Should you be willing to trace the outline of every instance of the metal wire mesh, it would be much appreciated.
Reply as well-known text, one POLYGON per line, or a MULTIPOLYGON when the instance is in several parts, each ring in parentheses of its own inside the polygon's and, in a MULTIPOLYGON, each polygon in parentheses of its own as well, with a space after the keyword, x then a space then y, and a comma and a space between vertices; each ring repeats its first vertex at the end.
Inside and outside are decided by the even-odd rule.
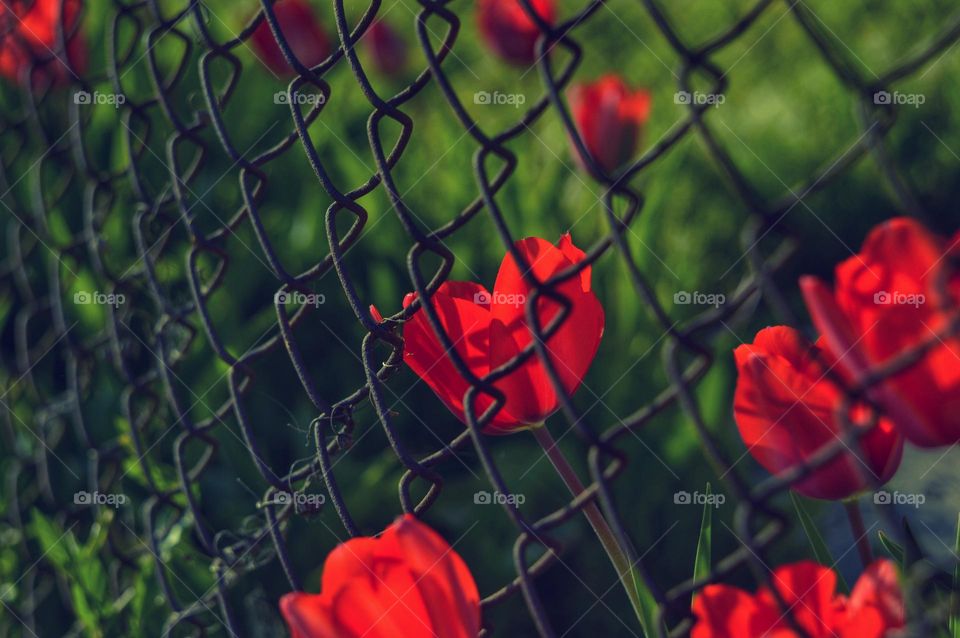
MULTIPOLYGON (((90 131, 90 114, 74 102, 49 110, 65 93, 42 82, 43 58, 24 68, 16 98, 0 110, 0 189, 7 255, 0 266, 0 289, 11 295, 15 309, 2 328, 5 378, 3 422, 11 462, 5 489, 10 520, 23 531, 30 509, 57 503, 62 481, 107 492, 136 464, 150 488, 135 499, 142 517, 137 530, 118 519, 109 531, 111 591, 118 593, 142 559, 154 561, 169 614, 165 635, 249 634, 229 595, 243 575, 278 561, 292 589, 304 589, 304 575, 291 560, 285 530, 289 520, 313 513, 276 497, 321 482, 348 535, 370 533, 348 508, 334 464, 351 446, 355 410, 371 404, 393 452, 406 471, 398 487, 403 511, 429 510, 442 491, 444 462, 472 447, 493 489, 510 494, 472 404, 479 392, 497 396, 491 378, 477 379, 456 356, 453 361, 470 384, 467 431, 425 455, 414 453, 396 427, 390 383, 403 361, 398 327, 416 305, 380 324, 371 318, 345 257, 372 223, 362 198, 378 190, 386 193, 411 245, 407 263, 411 287, 425 300, 450 274, 455 257, 446 243, 477 215, 490 218, 507 250, 515 239, 496 197, 515 173, 517 158, 508 146, 548 113, 560 117, 568 135, 582 147, 563 97, 584 55, 576 35, 607 3, 593 0, 553 27, 539 20, 538 71, 545 92, 508 129, 492 134, 473 119, 444 72, 466 18, 443 2, 418 0, 414 33, 428 63, 413 81, 390 97, 377 93, 352 45, 367 31, 383 3, 373 0, 351 28, 343 0, 330 3, 341 42, 326 61, 310 70, 293 58, 268 2, 234 38, 219 42, 208 27, 212 16, 202 2, 191 0, 172 8, 152 0, 130 3, 114 0, 97 9, 107 24, 109 64, 102 78, 70 71, 70 85, 89 92, 102 85, 125 97, 114 114, 127 161, 111 166, 90 131), (242 349, 225 337, 214 308, 218 294, 229 293, 231 265, 254 256, 274 275, 278 293, 316 294, 317 284, 334 277, 365 335, 356 360, 364 382, 336 400, 324 388, 330 369, 317 376, 298 326, 309 322, 309 304, 289 314, 287 304, 276 302, 277 320, 257 342, 242 349), (474 144, 475 198, 436 229, 425 229, 391 174, 412 142, 413 118, 403 107, 430 86, 436 90, 474 144), (224 114, 243 69, 238 52, 265 19, 297 74, 288 87, 290 115, 276 144, 254 152, 224 114), (303 152, 330 203, 323 215, 328 248, 306 268, 292 269, 264 227, 272 161, 303 152), (338 182, 333 159, 320 154, 308 128, 335 111, 338 95, 324 79, 333 68, 347 66, 372 109, 366 132, 376 168, 365 184, 347 191, 338 182), (257 365, 286 358, 317 415, 310 427, 310 458, 286 468, 272 465, 264 444, 274 426, 251 415, 269 400, 258 393, 257 365), (225 433, 241 440, 265 486, 260 517, 227 523, 218 517, 215 499, 201 497, 197 483, 216 468, 225 433), (81 272, 93 274, 88 287, 126 297, 97 331, 82 330, 64 302, 81 272), (215 577, 210 591, 192 593, 164 561, 166 542, 178 530, 215 577), (195 418, 201 384, 188 355, 200 348, 218 358, 228 391, 211 415, 195 418), (226 178, 234 179, 239 199, 229 215, 206 195, 226 178), (132 92, 127 71, 145 59, 148 89, 132 92), (52 227, 48 222, 52 206, 76 212, 74 227, 52 227), (172 70, 160 67, 157 50, 178 46, 180 63, 172 70), (100 383, 118 389, 122 405, 96 404, 100 383), (32 433, 35 446, 14 445, 20 428, 32 433), (299 105, 305 90, 323 95, 304 110, 299 105), (119 417, 126 430, 119 436, 102 425, 119 417), (161 475, 160 458, 176 468, 176 476, 161 475), (19 197, 21 179, 29 182, 29 198, 19 197)), ((859 162, 872 157, 904 212, 926 216, 884 143, 896 120, 896 107, 875 103, 874 95, 909 77, 960 40, 960 13, 924 46, 876 78, 868 78, 802 1, 761 0, 722 32, 699 44, 685 41, 656 0, 640 2, 679 58, 678 90, 693 92, 697 78, 708 78, 713 95, 725 92, 728 73, 713 60, 774 7, 784 7, 837 78, 857 99, 862 136, 803 183, 773 202, 763 196, 715 135, 703 104, 689 104, 688 115, 617 178, 591 171, 604 186, 603 213, 609 229, 578 270, 602 259, 623 260, 636 293, 663 329, 663 367, 671 382, 654 401, 611 425, 587 423, 567 397, 561 402, 566 420, 580 434, 592 481, 583 496, 535 521, 510 503, 504 506, 517 531, 513 554, 517 576, 483 599, 486 608, 521 595, 541 635, 557 635, 536 584, 566 550, 550 535, 596 499, 622 539, 627 537, 611 487, 631 460, 617 444, 672 406, 680 405, 739 505, 736 532, 743 546, 718 562, 708 581, 722 580, 745 563, 766 581, 769 548, 786 534, 788 519, 770 503, 799 472, 751 487, 730 465, 699 407, 695 392, 716 359, 712 337, 759 293, 786 324, 797 324, 773 278, 792 250, 795 232, 785 214, 859 162), (633 181, 687 136, 698 136, 748 213, 742 240, 750 271, 727 303, 681 323, 659 300, 624 236, 644 210, 644 197, 633 181), (760 251, 770 237, 778 237, 775 250, 760 251)), ((41 568, 24 574, 21 596, 6 608, 32 633, 45 606, 71 605, 55 575, 41 568)), ((663 583, 633 556, 673 636, 690 632, 689 594, 707 582, 663 583)), ((67 507, 58 517, 65 528, 90 524, 87 510, 67 507)), ((849 434, 810 462, 814 467, 858 441, 849 434)), ((23 540, 16 547, 24 565, 44 559, 23 540)), ((540 345, 495 374, 501 377, 533 355, 548 363, 540 345)), ((429 302, 423 307, 446 348, 452 346, 429 302)), ((550 282, 534 282, 536 294, 562 301, 550 282)), ((539 326, 537 343, 551 327, 539 326)))

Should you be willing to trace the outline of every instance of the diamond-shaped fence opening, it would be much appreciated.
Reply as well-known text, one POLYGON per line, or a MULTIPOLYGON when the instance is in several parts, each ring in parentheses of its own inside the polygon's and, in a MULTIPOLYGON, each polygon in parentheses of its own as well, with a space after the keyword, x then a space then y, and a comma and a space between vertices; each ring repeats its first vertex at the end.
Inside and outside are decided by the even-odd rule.
MULTIPOLYGON (((582 511, 596 502, 627 548, 658 621, 654 634, 687 635, 691 595, 706 583, 742 578, 746 567, 766 582, 771 566, 797 542, 787 485, 860 442, 848 422, 847 435, 794 474, 757 482, 730 433, 730 350, 752 313, 799 327, 792 286, 811 241, 858 244, 864 225, 840 216, 872 205, 937 222, 931 211, 954 203, 941 193, 951 174, 922 155, 937 156, 950 147, 937 133, 948 124, 939 110, 919 127, 897 87, 949 81, 933 69, 953 64, 960 23, 947 2, 881 13, 916 14, 912 44, 876 61, 845 41, 841 18, 871 12, 809 0, 676 4, 656 0, 565 3, 553 25, 540 21, 535 66, 515 70, 491 59, 477 43, 473 2, 331 0, 314 6, 331 40, 329 54, 311 69, 290 57, 297 49, 279 29, 272 6, 208 1, 51 3, 65 16, 49 46, 11 43, 23 30, 5 13, 0 68, 0 215, 3 216, 3 260, 0 263, 4 542, 0 626, 9 635, 276 635, 282 631, 275 601, 291 589, 315 589, 323 556, 338 540, 375 533, 400 512, 414 512, 435 523, 477 571, 488 635, 640 635, 625 600, 608 596, 616 577, 585 540, 582 511), (498 257, 525 234, 573 231, 609 303, 607 334, 594 368, 575 398, 563 397, 561 413, 550 420, 586 483, 585 496, 571 500, 525 437, 484 437, 477 397, 497 394, 490 381, 474 377, 462 361, 453 360, 475 400, 467 401, 466 429, 403 368, 402 325, 420 306, 400 307, 405 292, 426 300, 446 279, 467 277, 493 281, 498 257), (584 150, 565 96, 581 74, 613 68, 654 88, 654 126, 644 132, 643 152, 615 176, 586 168, 566 148, 572 143, 584 150), (710 475, 729 506, 709 573, 690 579, 702 509, 686 508, 680 534, 660 516, 678 488, 698 487, 671 469, 675 453, 659 448, 658 423, 676 424, 699 449, 676 452, 707 460, 710 475), (388 21, 407 43, 405 70, 384 75, 362 46, 376 19, 388 21), (253 41, 264 20, 279 43, 280 67, 272 68, 253 41), (843 201, 844 180, 874 185, 870 202, 843 201), (912 130, 931 134, 920 151, 897 128, 906 111, 912 130), (72 43, 83 37, 90 59, 75 57, 72 43), (686 294, 723 298, 719 303, 689 303, 686 294), (827 190, 836 207, 808 203, 827 190), (915 162, 926 172, 912 178, 903 161, 915 162), (831 89, 805 95, 805 81, 831 89), (379 323, 368 309, 374 303, 388 319, 379 323), (683 192, 702 185, 710 200, 683 192), (691 234, 676 240, 657 225, 691 234), (691 292, 712 278, 709 293, 691 292)), ((910 618, 918 636, 941 625, 949 607, 923 604, 910 618)), ((556 300, 558 281, 537 282, 535 295, 556 300)), ((911 352, 869 379, 874 383, 909 363, 911 352)), ((889 508, 878 508, 887 529, 901 530, 889 508)), ((506 370, 543 354, 533 347, 506 370)))

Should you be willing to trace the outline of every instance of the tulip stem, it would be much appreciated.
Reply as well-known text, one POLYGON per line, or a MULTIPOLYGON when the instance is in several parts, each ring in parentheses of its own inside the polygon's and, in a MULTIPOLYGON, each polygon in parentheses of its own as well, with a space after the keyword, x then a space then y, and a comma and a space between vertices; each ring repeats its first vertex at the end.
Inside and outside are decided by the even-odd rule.
POLYGON ((855 540, 863 567, 866 568, 869 564, 873 562, 873 556, 868 534, 866 530, 861 510, 857 499, 851 499, 844 502, 844 507, 847 513, 848 518, 853 536, 855 540))
MULTIPOLYGON (((615 534, 602 514, 595 501, 591 500, 582 508, 584 513, 614 567, 638 618, 646 633, 647 629, 644 620, 645 616, 638 592, 634 584, 633 567, 626 553, 618 541, 615 534)), ((531 428, 533 435, 571 493, 575 498, 581 495, 585 489, 579 477, 544 424, 531 428)))

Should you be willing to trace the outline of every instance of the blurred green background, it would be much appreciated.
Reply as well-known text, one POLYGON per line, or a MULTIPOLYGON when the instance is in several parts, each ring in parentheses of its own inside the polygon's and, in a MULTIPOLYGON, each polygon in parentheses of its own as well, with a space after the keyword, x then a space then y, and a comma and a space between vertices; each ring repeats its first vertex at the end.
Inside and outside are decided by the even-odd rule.
MULTIPOLYGON (((151 494, 120 406, 124 384, 101 347, 81 400, 83 417, 100 445, 119 449, 128 506, 74 511, 72 493, 90 484, 85 447, 71 428, 44 420, 66 373, 58 356, 39 363, 32 384, 20 384, 15 349, 17 319, 29 302, 7 276, 0 282, 1 378, 8 433, 0 463, 10 477, 1 493, 0 597, 11 611, 33 603, 38 635, 159 636, 168 614, 145 541, 144 508, 151 494), (51 501, 22 464, 41 450, 33 426, 60 460, 48 459, 51 501), (121 561, 108 535, 124 538, 122 553, 138 574, 115 570, 121 561)), ((727 75, 726 101, 704 115, 712 133, 756 191, 769 203, 802 187, 865 135, 856 115, 857 97, 825 62, 784 2, 773 2, 752 26, 711 58, 727 75)), ((625 237, 639 267, 672 317, 682 323, 705 309, 672 303, 679 290, 732 295, 749 270, 742 238, 751 215, 698 136, 690 133, 632 180, 647 202, 625 237)), ((618 512, 659 586, 670 588, 691 577, 702 509, 673 503, 675 491, 725 490, 707 461, 690 420, 674 406, 619 443, 631 462, 614 486, 618 512)), ((611 250, 593 267, 594 286, 608 316, 603 344, 574 402, 591 428, 602 430, 620 423, 670 385, 661 362, 664 328, 637 297, 622 259, 611 250)), ((555 239, 567 231, 585 249, 608 233, 600 199, 604 189, 575 166, 559 115, 551 109, 510 145, 518 167, 497 197, 513 235, 555 239)), ((924 105, 900 107, 886 150, 941 232, 955 231, 960 143, 957 51, 950 47, 892 89, 925 95, 924 105)), ((759 246, 772 253, 789 227, 798 251, 776 277, 800 322, 807 322, 794 284, 799 273, 829 274, 877 222, 901 213, 876 163, 866 157, 803 200, 759 246)), ((583 82, 612 71, 654 95, 642 151, 653 146, 689 115, 674 99, 681 60, 640 2, 612 1, 571 32, 585 53, 575 79, 583 82)), ((401 109, 414 120, 412 139, 392 175, 423 230, 444 225, 479 194, 471 165, 477 148, 433 82, 401 109)), ((803 0, 844 58, 870 83, 933 41, 957 10, 950 0, 803 0)), ((561 635, 640 635, 624 594, 584 520, 574 520, 556 532, 569 551, 537 586, 561 635)), ((511 553, 516 531, 501 508, 474 504, 474 493, 491 489, 470 446, 437 468, 444 477, 443 493, 424 518, 452 542, 471 568, 483 595, 498 589, 515 575, 511 553)), ((323 219, 330 201, 298 145, 263 167, 268 180, 258 212, 274 249, 289 273, 307 270, 330 252, 323 219)), ((279 286, 247 220, 221 246, 230 257, 224 279, 206 305, 224 348, 237 357, 277 332, 273 295, 279 286)), ((264 461, 278 473, 313 460, 308 425, 316 415, 283 349, 255 362, 243 403, 264 461)), ((81 144, 99 171, 124 173, 131 165, 128 130, 144 147, 134 161, 146 193, 157 199, 170 180, 170 161, 189 162, 194 146, 168 149, 172 126, 157 104, 146 108, 151 127, 105 104, 82 109, 81 144)), ((296 341, 322 397, 334 403, 365 383, 359 352, 364 333, 333 272, 314 287, 326 300, 294 329, 296 341)), ((476 91, 523 94, 529 107, 545 92, 538 70, 519 70, 497 61, 478 40, 473 2, 458 0, 446 5, 463 20, 455 47, 443 66, 459 98, 488 135, 512 126, 523 113, 510 105, 474 105, 476 91)), ((370 405, 364 402, 355 414, 354 446, 335 460, 335 475, 354 519, 366 535, 379 531, 401 512, 396 488, 403 471, 370 405)), ((265 489, 231 413, 210 434, 218 444, 215 459, 192 488, 209 525, 225 542, 263 522, 257 502, 265 489)), ((411 286, 405 264, 411 241, 381 187, 359 201, 369 215, 362 237, 343 263, 363 302, 394 315, 411 286)), ((331 87, 329 102, 309 131, 325 169, 342 193, 360 186, 376 171, 365 128, 372 109, 343 61, 323 77, 331 87)), ((293 129, 288 107, 273 100, 288 84, 265 70, 245 43, 234 50, 243 70, 222 113, 231 144, 248 158, 264 151, 293 129)), ((716 362, 696 392, 706 422, 748 484, 766 476, 744 452, 731 417, 732 349, 777 318, 762 301, 710 336, 716 362)), ((241 562, 252 569, 228 573, 231 606, 245 636, 284 635, 275 601, 289 588, 266 540, 241 562)), ((464 427, 406 368, 392 378, 385 393, 405 446, 421 458, 455 437, 464 427)), ((565 504, 570 497, 528 434, 488 440, 508 484, 525 496, 523 513, 533 520, 565 504)), ((196 133, 212 149, 187 189, 193 222, 204 232, 214 232, 242 206, 238 167, 223 151, 210 125, 196 133)), ((229 398, 229 366, 217 357, 202 332, 181 355, 173 382, 197 422, 229 398)), ((132 21, 120 21, 113 37, 132 53, 119 81, 132 104, 152 98, 151 62, 171 75, 187 49, 180 36, 161 34, 150 54, 132 21)), ((331 506, 315 516, 294 516, 285 530, 291 561, 310 591, 317 591, 323 558, 346 534, 331 506)), ((157 547, 178 596, 188 603, 213 586, 216 576, 185 516, 157 547)), ((445 242, 456 258, 451 278, 492 284, 505 248, 483 212, 445 242)), ((132 226, 139 198, 127 179, 102 206, 102 255, 113 273, 140 268, 132 226)), ((725 31, 755 4, 746 0, 677 0, 662 8, 687 43, 701 43, 725 31)), ((8 174, 25 176, 6 197, 26 212, 37 192, 50 193, 57 178, 47 163, 35 164, 44 146, 36 131, 27 131, 26 153, 12 135, 0 140, 8 174)), ((76 174, 45 218, 44 238, 61 254, 83 231, 88 182, 76 174)), ((929 460, 910 453, 902 473, 919 490, 936 478, 937 494, 923 513, 931 545, 950 541, 956 479, 908 469, 929 460)), ((415 34, 416 2, 384 0, 379 14, 409 43, 409 70, 401 77, 370 76, 380 95, 393 95, 427 65, 415 34)), ((206 107, 199 87, 200 33, 191 16, 177 26, 193 43, 170 106, 186 123, 206 107)), ((157 260, 156 276, 168 299, 189 300, 185 266, 190 238, 175 219, 169 243, 157 260)), ((174 487, 175 418, 167 412, 142 434, 158 485, 174 487)), ((90 46, 91 78, 105 68, 115 4, 89 1, 82 24, 90 46)), ((209 0, 201 10, 205 27, 221 42, 237 36, 258 3, 209 0)), ((518 595, 488 611, 494 635, 535 635, 523 601, 518 595)), ((56 267, 64 299, 102 284, 81 250, 56 267)), ((108 318, 101 306, 66 304, 73 342, 92 344, 108 318)), ((808 504, 838 556, 850 544, 849 533, 831 505, 808 504)), ((70 92, 48 95, 39 114, 53 141, 67 128, 70 92)), ((713 514, 714 557, 735 550, 732 498, 713 514)), ((147 294, 129 291, 135 333, 147 336, 161 316, 147 294)), ((586 478, 583 442, 558 414, 547 425, 586 478)), ((773 554, 778 563, 811 555, 808 541, 797 528, 773 554)), ((34 245, 25 270, 37 287, 45 286, 51 255, 34 245)), ((0 90, 6 120, 27 108, 8 82, 0 90)), ((157 363, 148 337, 133 363, 141 372, 157 363)), ((213 60, 207 70, 219 87, 233 72, 225 60, 213 60)), ((13 613, 0 615, 0 635, 18 635, 23 629, 13 613)), ((331 5, 313 3, 332 39, 336 36, 331 5)), ((211 278, 218 261, 203 255, 197 266, 203 280, 211 278)), ((426 23, 436 47, 447 27, 435 17, 426 23)), ((400 128, 386 120, 380 132, 389 144, 400 128)), ((840 564, 851 575, 858 569, 852 552, 840 564)), ((130 9, 148 26, 153 21, 146 7, 130 9)), ((580 3, 563 3, 561 18, 572 16, 580 3)), ((353 24, 367 7, 350 2, 353 24)), ((226 632, 207 614, 213 636, 226 632)), ((166 16, 183 6, 160 2, 166 16)), ((193 462, 202 449, 195 444, 185 454, 193 462)), ((318 477, 306 491, 324 492, 318 477)), ((776 503, 794 516, 788 497, 776 503)))

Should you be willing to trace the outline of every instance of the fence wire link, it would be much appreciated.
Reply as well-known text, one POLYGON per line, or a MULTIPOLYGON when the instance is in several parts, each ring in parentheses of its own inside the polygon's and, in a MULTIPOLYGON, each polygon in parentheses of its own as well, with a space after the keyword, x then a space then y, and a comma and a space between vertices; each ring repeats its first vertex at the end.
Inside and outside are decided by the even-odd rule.
MULTIPOLYGON (((117 519, 109 530, 111 592, 118 597, 144 559, 154 562, 169 615, 165 635, 247 635, 229 594, 241 576, 277 561, 293 589, 304 589, 304 575, 290 557, 284 530, 290 518, 311 514, 274 497, 320 481, 348 536, 371 532, 350 512, 333 465, 350 447, 358 407, 371 404, 404 473, 398 489, 403 511, 419 513, 431 508, 443 489, 442 462, 473 448, 493 489, 512 494, 480 428, 493 416, 474 410, 478 393, 500 397, 492 382, 534 355, 543 361, 556 388, 560 386, 540 343, 556 326, 535 326, 535 346, 487 378, 476 378, 452 349, 429 300, 422 307, 459 371, 472 383, 467 398, 467 430, 423 457, 411 450, 395 425, 388 385, 403 361, 399 325, 420 307, 418 303, 379 324, 372 319, 344 258, 372 223, 361 199, 375 191, 385 192, 411 243, 407 263, 412 288, 426 301, 450 273, 455 258, 447 245, 471 219, 486 215, 518 262, 523 264, 497 199, 519 163, 509 145, 543 117, 556 117, 585 152, 562 96, 584 56, 577 35, 608 3, 594 0, 553 27, 536 18, 528 0, 520 2, 541 28, 537 67, 545 93, 502 132, 488 132, 467 112, 443 68, 472 17, 441 1, 417 0, 415 34, 428 66, 392 97, 377 93, 353 47, 385 7, 373 0, 352 28, 342 0, 327 4, 339 34, 339 48, 314 69, 303 67, 291 54, 267 0, 235 38, 217 41, 209 25, 216 19, 200 0, 179 3, 113 1, 84 11, 103 11, 109 64, 102 76, 66 73, 73 91, 105 86, 126 99, 116 108, 116 132, 125 150, 125 164, 112 168, 85 110, 45 76, 43 55, 23 69, 15 99, 0 109, 0 185, 5 253, 0 269, 0 293, 14 304, 2 321, 3 433, 9 463, 4 492, 9 523, 23 532, 15 547, 22 565, 35 565, 45 558, 25 540, 31 509, 55 510, 64 529, 90 526, 90 510, 62 506, 62 482, 108 493, 130 471, 142 472, 150 495, 137 503, 140 519, 136 530, 117 519), (357 359, 365 382, 344 397, 331 399, 310 367, 297 325, 309 325, 311 309, 275 303, 278 318, 257 342, 242 350, 232 343, 212 308, 227 288, 231 265, 252 256, 273 274, 278 293, 311 293, 332 271, 365 336, 357 359), (412 142, 413 120, 403 107, 433 84, 474 145, 475 198, 462 210, 449 210, 446 223, 430 231, 412 212, 391 173, 412 142), (324 213, 327 252, 305 270, 293 270, 266 232, 263 217, 272 162, 302 152, 331 203, 324 213), (274 124, 284 135, 266 151, 230 127, 226 116, 252 33, 265 19, 297 73, 288 86, 289 119, 274 124), (310 427, 310 459, 287 468, 271 466, 263 444, 274 426, 253 417, 257 363, 287 358, 317 415, 310 427), (348 67, 372 110, 366 131, 377 170, 352 191, 338 186, 333 158, 321 155, 309 131, 338 100, 326 77, 335 67, 348 67), (258 518, 224 526, 198 488, 199 479, 218 465, 218 451, 235 427, 265 487, 258 518), (127 298, 128 303, 108 307, 106 324, 91 333, 64 309, 79 272, 93 273, 95 289, 127 298), (216 577, 210 591, 193 593, 165 563, 165 540, 178 529, 216 577), (195 417, 206 396, 186 358, 200 347, 219 359, 229 395, 202 420, 195 417), (223 180, 236 180, 239 204, 228 214, 207 204, 205 196, 223 180), (101 405, 95 381, 107 377, 119 388, 120 405, 101 405), (150 90, 131 90, 130 70, 145 62, 150 90), (50 225, 53 208, 73 212, 74 226, 50 225), (157 59, 172 47, 181 52, 172 70, 157 59), (303 110, 298 95, 315 90, 324 97, 303 110), (175 262, 186 260, 185 278, 171 278, 175 262), (172 463, 177 476, 161 476, 162 463, 172 463), (22 446, 19 431, 29 431, 34 445, 22 446), (104 426, 116 421, 126 424, 122 435, 104 426), (256 240, 238 249, 242 231, 256 240)), ((897 119, 895 106, 874 104, 874 93, 912 76, 960 40, 960 12, 920 50, 905 57, 878 78, 865 77, 853 55, 825 30, 803 1, 760 0, 724 31, 697 45, 683 39, 657 0, 639 2, 679 58, 678 91, 694 92, 694 78, 709 78, 713 94, 724 93, 729 79, 715 58, 776 6, 789 13, 821 58, 856 99, 861 134, 854 144, 780 199, 769 201, 723 147, 705 114, 711 105, 691 103, 686 116, 618 178, 591 170, 604 187, 603 213, 609 230, 578 267, 547 282, 533 281, 534 294, 565 303, 554 286, 601 258, 622 260, 636 293, 663 329, 663 365, 670 382, 653 401, 610 425, 585 421, 561 392, 564 418, 580 434, 591 480, 584 495, 534 521, 509 502, 503 506, 518 531, 512 554, 517 576, 483 599, 486 608, 521 595, 541 635, 556 636, 536 581, 565 551, 550 534, 596 500, 621 540, 628 539, 611 488, 631 460, 617 445, 674 404, 681 407, 700 437, 707 456, 738 503, 735 531, 741 548, 717 561, 708 578, 678 584, 661 582, 633 555, 671 637, 690 633, 690 593, 748 564, 760 582, 768 581, 768 551, 789 529, 787 516, 771 504, 790 482, 859 442, 848 422, 845 436, 795 472, 752 487, 735 471, 706 423, 693 392, 717 357, 712 339, 759 293, 786 324, 798 325, 773 278, 796 244, 787 213, 861 160, 873 159, 899 207, 908 215, 927 216, 884 144, 897 119), (644 209, 644 195, 631 185, 636 177, 690 135, 699 138, 750 216, 742 237, 749 271, 727 303, 681 323, 657 300, 652 283, 635 259, 624 235, 644 209)), ((25 573, 7 610, 33 634, 40 608, 52 606, 74 615, 65 584, 42 565, 25 573)), ((934 615, 915 618, 917 635, 930 635, 934 615)), ((59 33, 57 50, 62 52, 70 33, 59 33)))

